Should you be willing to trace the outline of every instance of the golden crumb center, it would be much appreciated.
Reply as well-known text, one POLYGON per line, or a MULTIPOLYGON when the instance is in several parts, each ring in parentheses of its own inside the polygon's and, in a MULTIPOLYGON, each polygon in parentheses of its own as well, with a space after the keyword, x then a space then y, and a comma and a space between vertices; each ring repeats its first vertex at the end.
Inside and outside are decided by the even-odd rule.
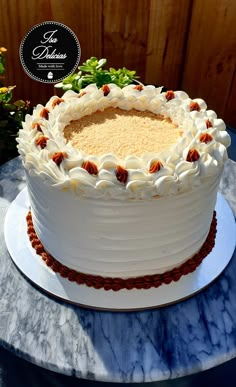
POLYGON ((159 152, 165 149, 169 149, 176 141, 180 134, 177 125, 173 124, 170 119, 153 113, 148 111, 128 110, 124 110, 117 108, 108 108, 103 111, 97 111, 90 115, 85 116, 78 120, 72 122, 64 128, 64 136, 68 142, 70 141, 73 147, 84 152, 98 156, 109 153, 116 154, 119 158, 124 158, 128 155, 133 155, 140 156, 147 152, 159 152))

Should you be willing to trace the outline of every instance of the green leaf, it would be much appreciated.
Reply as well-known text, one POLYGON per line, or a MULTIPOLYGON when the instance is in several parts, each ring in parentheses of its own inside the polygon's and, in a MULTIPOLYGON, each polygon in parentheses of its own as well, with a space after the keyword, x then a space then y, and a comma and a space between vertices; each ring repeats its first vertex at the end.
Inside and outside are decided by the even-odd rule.
POLYGON ((66 91, 72 89, 72 85, 70 84, 66 84, 64 85, 63 86, 63 90, 66 91))
POLYGON ((99 71, 96 75, 96 83, 98 87, 100 87, 104 85, 105 84, 111 83, 111 74, 110 76, 109 72, 103 72, 99 73, 99 71))
POLYGON ((3 128, 7 126, 8 124, 8 120, 0 120, 0 128, 3 128))
POLYGON ((10 112, 15 111, 16 110, 16 106, 13 104, 5 103, 4 105, 4 109, 10 112))
POLYGON ((99 69, 105 65, 107 61, 105 58, 100 59, 98 62, 98 66, 97 64, 96 68, 99 69))
POLYGON ((25 105, 25 101, 21 100, 18 100, 14 102, 14 105, 19 109, 23 109, 24 108, 26 104, 25 105))
POLYGON ((93 72, 94 70, 95 69, 91 66, 85 65, 83 65, 78 68, 83 72, 93 72))
POLYGON ((8 90, 7 92, 2 94, 0 92, 0 101, 4 103, 8 103, 12 98, 12 94, 11 91, 8 90))
POLYGON ((0 75, 3 75, 5 71, 5 69, 4 64, 0 62, 0 75))
POLYGON ((95 57, 91 57, 85 61, 82 65, 78 67, 78 72, 70 75, 61 82, 55 85, 56 88, 61 88, 65 91, 71 89, 76 92, 78 92, 83 88, 90 84, 95 83, 99 87, 111 82, 116 84, 120 87, 123 87, 133 82, 134 79, 138 78, 135 71, 128 70, 125 67, 117 69, 111 68, 108 70, 103 68, 107 61, 106 58, 99 59, 99 60, 95 57))

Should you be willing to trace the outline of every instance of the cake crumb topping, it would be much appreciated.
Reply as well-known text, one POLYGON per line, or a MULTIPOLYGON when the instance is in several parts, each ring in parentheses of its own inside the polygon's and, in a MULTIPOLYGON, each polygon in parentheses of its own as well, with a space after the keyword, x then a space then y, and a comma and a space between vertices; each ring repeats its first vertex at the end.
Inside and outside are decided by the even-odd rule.
POLYGON ((64 128, 64 136, 69 143, 69 140, 74 148, 85 151, 86 153, 98 156, 107 153, 115 153, 119 158, 124 158, 128 155, 133 155, 140 156, 145 153, 150 152, 159 152, 165 149, 169 149, 176 141, 179 137, 179 130, 177 126, 172 123, 171 119, 148 111, 139 111, 134 109, 128 110, 124 110, 117 108, 108 108, 103 111, 98 111, 90 115, 84 116, 79 120, 73 121, 64 128))

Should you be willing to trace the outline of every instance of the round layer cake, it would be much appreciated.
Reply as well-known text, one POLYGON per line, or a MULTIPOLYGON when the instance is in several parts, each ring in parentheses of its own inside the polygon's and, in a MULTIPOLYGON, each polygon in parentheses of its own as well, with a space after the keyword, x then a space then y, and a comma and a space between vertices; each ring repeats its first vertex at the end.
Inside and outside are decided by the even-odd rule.
POLYGON ((190 99, 184 91, 164 91, 153 86, 131 85, 121 89, 112 83, 99 89, 96 85, 90 85, 78 94, 69 90, 60 98, 53 96, 45 106, 39 105, 35 108, 32 115, 27 115, 18 139, 18 148, 23 160, 26 173, 33 225, 37 236, 47 252, 59 262, 69 268, 85 274, 113 278, 131 278, 164 273, 180 266, 200 250, 208 236, 213 216, 217 193, 230 139, 225 129, 225 124, 212 110, 208 110, 203 99, 190 99))

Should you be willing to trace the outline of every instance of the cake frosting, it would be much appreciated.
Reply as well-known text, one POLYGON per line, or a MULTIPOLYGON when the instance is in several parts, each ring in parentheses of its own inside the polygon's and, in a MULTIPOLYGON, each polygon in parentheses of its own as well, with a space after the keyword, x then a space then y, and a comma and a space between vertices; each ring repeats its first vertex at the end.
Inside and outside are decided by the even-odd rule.
MULTIPOLYGON (((165 272, 179 266, 199 251, 208 235, 213 215, 219 183, 224 163, 227 158, 227 147, 231 143, 223 120, 218 118, 215 112, 208 110, 205 102, 201 99, 192 99, 183 91, 172 91, 162 92, 162 88, 130 85, 121 89, 115 85, 111 84, 101 88, 91 84, 78 94, 69 90, 60 98, 53 96, 45 106, 37 105, 32 115, 27 115, 23 127, 19 132, 18 147, 25 167, 33 224, 38 237, 44 247, 55 259, 72 269, 85 273, 110 277, 130 278, 165 272), (75 134, 70 138, 70 132, 76 129, 78 134, 84 130, 80 126, 78 131, 75 127, 86 118, 84 128, 92 117, 101 113, 105 116, 110 112, 136 112, 142 116, 157 119, 157 131, 160 121, 174 130, 162 151, 155 147, 155 141, 150 141, 146 149, 143 139, 139 142, 138 149, 132 136, 120 139, 120 152, 113 150, 103 153, 103 146, 99 146, 100 151, 96 152, 96 138, 94 134, 88 142, 89 146, 86 150, 80 137, 74 142, 75 134), (127 147, 129 139, 133 143, 127 147)), ((119 125, 116 129, 116 141, 119 141, 119 125)))

